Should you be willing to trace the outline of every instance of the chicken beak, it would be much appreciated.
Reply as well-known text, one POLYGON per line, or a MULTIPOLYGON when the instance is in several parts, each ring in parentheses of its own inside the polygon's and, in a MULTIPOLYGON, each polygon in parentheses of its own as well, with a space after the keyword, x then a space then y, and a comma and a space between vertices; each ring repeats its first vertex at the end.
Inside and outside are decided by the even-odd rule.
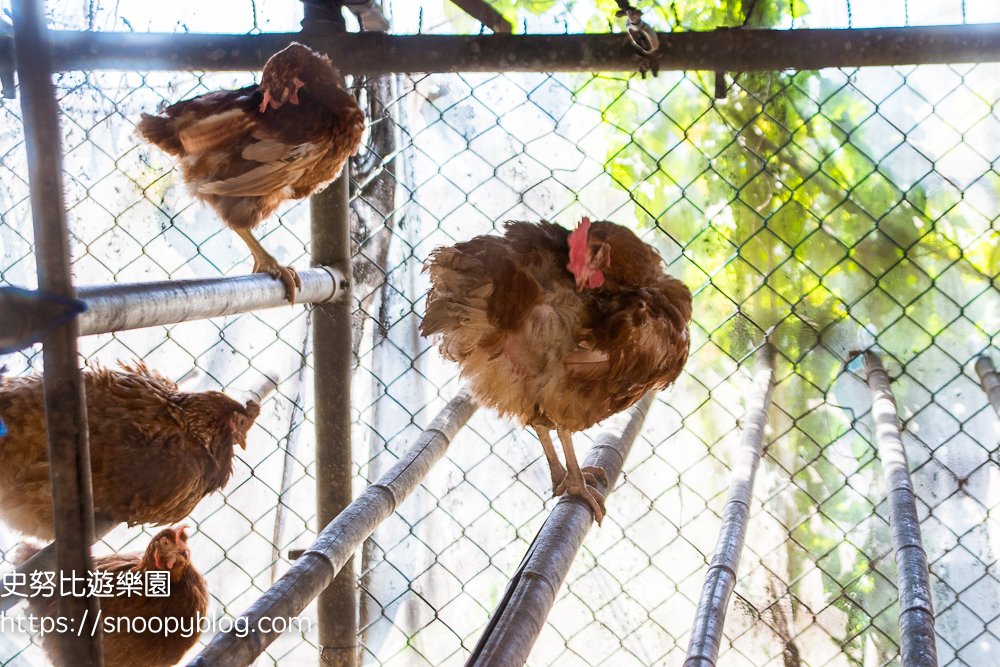
POLYGON ((269 104, 273 102, 273 100, 271 96, 270 91, 265 90, 264 94, 264 98, 259 108, 260 113, 264 113, 266 110, 269 104))
POLYGON ((575 283, 576 281, 576 289, 577 293, 582 292, 589 277, 580 277, 576 278, 575 283))

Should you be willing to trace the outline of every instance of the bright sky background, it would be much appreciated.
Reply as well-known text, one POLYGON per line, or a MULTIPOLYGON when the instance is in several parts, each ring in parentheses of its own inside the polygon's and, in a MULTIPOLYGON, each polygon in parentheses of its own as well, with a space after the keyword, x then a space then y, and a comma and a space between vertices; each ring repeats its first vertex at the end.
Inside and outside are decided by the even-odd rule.
MULTIPOLYGON (((50 0, 47 4, 54 12, 58 27, 68 29, 87 28, 87 14, 91 5, 96 3, 99 16, 93 28, 101 30, 173 31, 243 33, 257 29, 264 32, 297 31, 302 14, 302 2, 297 0, 175 0, 168 5, 147 0, 50 0)), ((797 22, 795 27, 831 28, 950 24, 963 23, 963 12, 967 23, 1000 22, 1000 2, 993 0, 812 0, 807 3, 811 13, 797 22)), ((452 32, 457 29, 448 19, 458 14, 457 9, 445 0, 414 2, 410 0, 385 0, 386 11, 393 19, 395 33, 415 33, 422 24, 424 32, 452 32)), ((593 5, 589 3, 575 3, 574 9, 552 12, 542 17, 530 17, 528 24, 529 32, 579 32, 593 5)), ((476 29, 470 19, 457 26, 460 31, 476 29)), ((9 12, 10 0, 0 0, 0 5, 9 12)))

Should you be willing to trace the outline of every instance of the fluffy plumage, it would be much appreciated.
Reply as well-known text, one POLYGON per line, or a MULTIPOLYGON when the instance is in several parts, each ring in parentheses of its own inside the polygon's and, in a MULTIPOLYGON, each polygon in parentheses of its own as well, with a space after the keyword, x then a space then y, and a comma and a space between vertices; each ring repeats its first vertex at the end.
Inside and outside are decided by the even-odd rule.
MULTIPOLYGON (((178 663, 184 655, 198 641, 197 616, 204 617, 208 609, 209 594, 206 582, 191 562, 186 533, 183 527, 163 529, 152 539, 144 553, 115 554, 95 559, 94 570, 112 575, 117 586, 119 574, 136 572, 142 576, 149 571, 168 571, 170 580, 170 597, 147 597, 141 595, 102 597, 100 602, 103 619, 114 619, 121 632, 106 632, 102 621, 104 660, 105 667, 170 667, 178 663), (175 618, 184 630, 164 635, 162 629, 158 632, 131 632, 131 618, 153 619, 175 618), (128 624, 117 619, 130 619, 128 624)), ((56 617, 58 597, 29 597, 29 609, 37 616, 56 617)), ((58 648, 58 633, 48 633, 43 638, 43 646, 56 667, 64 667, 58 648)))
MULTIPOLYGON (((114 371, 99 367, 84 372, 90 433, 90 450, 95 510, 132 525, 144 523, 161 525, 175 523, 187 517, 201 499, 225 486, 231 476, 234 446, 246 447, 246 434, 259 413, 259 405, 251 400, 244 405, 216 391, 193 393, 179 391, 176 384, 140 363, 114 371)), ((7 426, 8 434, 0 438, 0 519, 22 533, 48 540, 53 539, 51 495, 42 380, 38 374, 26 377, 6 377, 0 380, 0 416, 7 426)))
POLYGON ((689 348, 690 292, 683 283, 664 272, 660 255, 628 229, 607 221, 592 224, 585 217, 575 232, 551 223, 507 222, 505 236, 483 236, 434 251, 425 266, 432 283, 421 328, 423 335, 436 335, 443 357, 458 362, 478 402, 535 429, 549 461, 555 496, 567 491, 588 500, 599 522, 603 515, 603 498, 591 485, 606 475, 600 468, 579 469, 572 447, 571 435, 631 406, 648 391, 662 389, 675 381, 685 364, 689 348), (568 471, 560 464, 548 433, 555 428, 563 446, 568 471))
POLYGON ((217 91, 173 104, 156 116, 144 114, 135 131, 143 138, 179 159, 180 168, 193 196, 212 206, 227 225, 247 242, 255 261, 254 272, 266 272, 285 282, 290 302, 294 300, 295 288, 302 286, 293 269, 279 266, 249 232, 288 199, 302 199, 322 189, 339 175, 348 157, 357 153, 366 120, 355 98, 341 87, 342 81, 329 59, 300 44, 294 43, 271 57, 265 65, 260 84, 233 91, 217 91))

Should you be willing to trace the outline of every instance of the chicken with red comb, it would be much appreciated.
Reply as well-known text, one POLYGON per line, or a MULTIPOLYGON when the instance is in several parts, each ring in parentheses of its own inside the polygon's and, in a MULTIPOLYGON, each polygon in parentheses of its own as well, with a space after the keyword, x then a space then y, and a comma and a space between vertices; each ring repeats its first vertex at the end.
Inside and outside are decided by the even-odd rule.
MULTIPOLYGON (((163 529, 151 540, 144 553, 114 554, 94 559, 94 570, 110 589, 101 590, 96 584, 92 592, 103 594, 100 601, 101 608, 104 662, 105 667, 170 667, 178 663, 199 639, 199 619, 205 617, 208 608, 209 592, 205 580, 192 563, 185 526, 163 529), (146 596, 146 579, 149 572, 164 572, 169 581, 169 596, 146 596), (124 581, 139 582, 125 594, 122 584, 124 581), (167 628, 166 623, 177 624, 167 628)), ((31 596, 28 607, 34 615, 54 618, 57 614, 58 597, 31 596)), ((48 632, 42 638, 43 647, 56 667, 73 667, 64 663, 59 650, 58 632, 48 632)))
POLYGON ((421 329, 424 336, 434 336, 444 357, 457 362, 477 402, 536 430, 549 466, 554 495, 568 493, 588 502, 599 524, 604 516, 604 497, 595 487, 598 480, 608 483, 604 469, 578 466, 571 435, 631 406, 649 391, 663 389, 674 382, 685 365, 690 345, 691 293, 683 283, 665 272, 660 254, 623 225, 584 218, 573 232, 553 223, 507 222, 504 236, 482 236, 434 251, 424 266, 432 279, 421 329), (566 463, 562 464, 549 434, 555 429, 562 446, 566 463))
MULTIPOLYGON (((84 372, 87 401, 94 509, 124 523, 165 525, 184 520, 204 497, 223 488, 232 474, 235 445, 246 449, 248 431, 261 410, 257 402, 240 403, 220 392, 183 392, 176 384, 139 362, 133 365, 122 364, 119 371, 96 366, 84 372)), ((7 435, 0 436, 0 520, 21 533, 47 540, 54 539, 51 491, 42 378, 38 375, 0 378, 0 417, 8 427, 7 435)))
POLYGON ((253 236, 252 230, 287 200, 304 198, 321 190, 340 174, 349 156, 357 154, 365 125, 365 116, 353 95, 341 88, 342 80, 327 57, 295 42, 271 57, 264 66, 260 84, 233 91, 215 91, 170 105, 155 116, 144 113, 135 130, 142 138, 175 157, 193 196, 212 206, 227 225, 247 243, 254 260, 254 273, 265 272, 284 282, 289 301, 293 302, 301 282, 293 268, 280 266, 253 236))

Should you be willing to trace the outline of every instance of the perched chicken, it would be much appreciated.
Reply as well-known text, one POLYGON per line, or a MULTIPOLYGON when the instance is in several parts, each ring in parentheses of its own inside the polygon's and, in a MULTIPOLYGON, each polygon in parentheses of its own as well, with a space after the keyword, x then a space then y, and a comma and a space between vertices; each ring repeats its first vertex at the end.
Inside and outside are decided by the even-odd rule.
MULTIPOLYGON (((85 371, 94 508, 128 524, 173 524, 187 517, 201 499, 225 486, 231 476, 234 446, 246 447, 247 433, 259 413, 259 404, 249 400, 245 406, 216 391, 193 393, 179 391, 177 385, 139 363, 132 367, 123 364, 120 372, 99 368, 85 371)), ((9 431, 0 440, 0 518, 15 530, 47 540, 53 539, 52 505, 42 378, 38 375, 18 378, 6 377, 0 380, 0 416, 9 431)))
POLYGON ((217 91, 173 104, 154 117, 145 113, 135 129, 140 136, 179 159, 181 170, 193 196, 211 205, 226 223, 247 243, 254 259, 254 272, 265 272, 285 282, 289 300, 294 302, 295 289, 302 284, 292 267, 282 267, 261 246, 250 231, 288 199, 302 199, 320 190, 338 176, 349 155, 357 154, 366 120, 355 98, 341 87, 341 79, 328 58, 294 42, 265 63, 260 84, 233 91, 217 91))
MULTIPOLYGON (((94 578, 94 592, 102 594, 100 601, 102 621, 99 626, 103 634, 104 666, 109 667, 170 667, 178 663, 199 638, 198 621, 207 613, 209 594, 205 580, 191 562, 185 527, 164 529, 153 538, 144 553, 118 554, 95 558, 94 571, 101 574, 94 578), (145 596, 146 573, 153 571, 169 572, 169 597, 145 596), (136 587, 130 590, 124 587, 126 581, 136 587)), ((35 616, 56 618, 58 597, 31 596, 28 607, 35 616)), ((66 667, 58 651, 58 631, 42 636, 43 646, 55 666, 66 667)))
POLYGON ((579 468, 570 436, 634 404, 644 393, 673 384, 685 364, 690 344, 688 328, 692 310, 691 294, 684 284, 664 272, 659 254, 624 226, 584 218, 574 233, 554 223, 507 222, 505 237, 485 236, 434 251, 425 266, 432 279, 421 333, 437 336, 443 357, 458 362, 478 402, 535 429, 546 454, 555 496, 567 492, 587 500, 599 524, 604 515, 603 496, 593 487, 598 479, 607 483, 605 470, 595 467, 579 468), (565 453, 566 467, 561 464, 548 432, 555 428, 565 453))

